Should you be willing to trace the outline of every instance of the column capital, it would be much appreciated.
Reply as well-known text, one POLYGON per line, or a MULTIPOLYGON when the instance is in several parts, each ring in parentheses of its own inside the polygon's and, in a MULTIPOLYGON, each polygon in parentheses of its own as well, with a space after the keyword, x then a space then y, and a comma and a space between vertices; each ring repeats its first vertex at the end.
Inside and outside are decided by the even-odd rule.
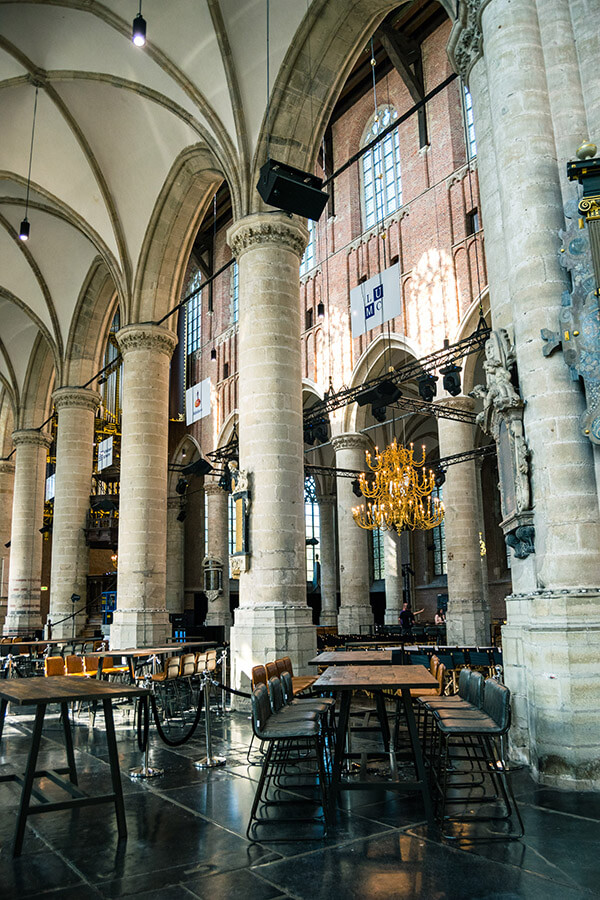
POLYGON ((48 449, 52 442, 52 435, 45 432, 41 432, 36 429, 23 429, 12 432, 12 439, 16 447, 23 445, 35 445, 48 449))
POLYGON ((204 486, 204 490, 205 494, 212 495, 225 495, 226 493, 219 485, 218 481, 207 481, 205 478, 204 486))
POLYGON ((15 468, 15 463, 9 460, 0 460, 0 475, 5 474, 14 474, 15 468))
POLYGON ((448 56, 455 71, 462 75, 467 82, 474 64, 483 56, 483 39, 481 21, 482 13, 491 0, 460 0, 457 12, 457 16, 452 29, 447 47, 448 56))
POLYGON ((335 451, 349 449, 368 450, 372 444, 365 435, 360 433, 344 433, 337 435, 332 435, 331 439, 331 443, 335 451))
POLYGON ((67 386, 65 386, 55 390, 51 396, 58 413, 65 408, 80 408, 95 412, 101 400, 101 396, 99 392, 87 388, 67 386))
POLYGON ((165 354, 170 358, 178 342, 177 336, 170 330, 162 326, 149 323, 136 323, 122 327, 116 335, 120 350, 123 355, 135 350, 150 350, 165 354))
POLYGON ((438 405, 455 408, 455 409, 468 412, 472 412, 475 407, 475 401, 470 397, 465 395, 453 396, 444 396, 435 400, 433 405, 438 405))
POLYGON ((291 216, 281 213, 257 213, 245 217, 232 225, 227 231, 227 242, 231 248, 235 258, 239 259, 246 251, 267 245, 275 246, 280 249, 291 250, 301 259, 308 242, 309 233, 307 228, 299 217, 291 216))

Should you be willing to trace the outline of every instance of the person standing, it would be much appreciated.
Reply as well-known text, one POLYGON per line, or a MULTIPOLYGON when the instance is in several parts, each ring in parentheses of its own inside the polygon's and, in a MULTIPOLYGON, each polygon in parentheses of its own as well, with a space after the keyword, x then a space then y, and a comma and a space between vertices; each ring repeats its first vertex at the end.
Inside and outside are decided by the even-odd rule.
POLYGON ((412 628, 415 622, 416 616, 423 612, 424 608, 413 613, 409 606, 407 601, 404 601, 402 610, 399 616, 399 621, 402 627, 402 634, 408 636, 412 635, 412 628))

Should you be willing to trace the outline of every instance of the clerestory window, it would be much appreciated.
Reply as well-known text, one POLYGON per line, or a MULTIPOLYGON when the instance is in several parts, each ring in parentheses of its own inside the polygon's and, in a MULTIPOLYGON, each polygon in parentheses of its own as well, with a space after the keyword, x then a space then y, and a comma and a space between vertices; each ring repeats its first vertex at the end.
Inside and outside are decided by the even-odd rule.
MULTIPOLYGON (((361 157, 362 167, 364 222, 366 228, 370 228, 400 207, 402 203, 402 189, 399 132, 397 127, 361 157)), ((397 113, 391 106, 379 108, 370 121, 363 138, 362 146, 369 144, 397 118, 397 113)))

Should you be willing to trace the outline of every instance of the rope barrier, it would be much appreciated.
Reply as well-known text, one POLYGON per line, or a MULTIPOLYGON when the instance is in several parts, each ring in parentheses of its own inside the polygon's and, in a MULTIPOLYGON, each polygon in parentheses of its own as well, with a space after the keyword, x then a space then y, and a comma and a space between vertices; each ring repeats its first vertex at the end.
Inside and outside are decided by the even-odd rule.
POLYGON ((234 689, 219 682, 213 679, 209 679, 214 686, 219 688, 228 693, 243 697, 247 699, 251 699, 252 694, 234 689))
POLYGON ((197 711, 192 725, 189 731, 182 738, 175 740, 168 738, 161 725, 157 707, 156 700, 152 693, 149 697, 155 724, 160 738, 167 746, 174 747, 182 746, 192 737, 196 730, 199 723, 203 705, 203 694, 200 693, 197 711))

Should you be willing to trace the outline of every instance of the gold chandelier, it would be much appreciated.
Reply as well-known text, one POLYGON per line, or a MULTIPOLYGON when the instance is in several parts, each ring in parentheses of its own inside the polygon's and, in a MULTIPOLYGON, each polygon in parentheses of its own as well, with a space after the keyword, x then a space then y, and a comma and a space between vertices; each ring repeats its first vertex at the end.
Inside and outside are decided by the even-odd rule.
POLYGON ((413 457, 413 443, 406 449, 395 440, 380 453, 376 452, 373 460, 370 453, 366 451, 366 460, 372 474, 360 473, 359 483, 362 494, 369 502, 365 505, 353 508, 353 518, 360 528, 371 530, 378 528, 400 532, 404 530, 428 530, 440 525, 444 517, 444 507, 439 498, 431 496, 435 486, 435 473, 423 469, 426 448, 422 446, 422 460, 416 463, 413 457))

